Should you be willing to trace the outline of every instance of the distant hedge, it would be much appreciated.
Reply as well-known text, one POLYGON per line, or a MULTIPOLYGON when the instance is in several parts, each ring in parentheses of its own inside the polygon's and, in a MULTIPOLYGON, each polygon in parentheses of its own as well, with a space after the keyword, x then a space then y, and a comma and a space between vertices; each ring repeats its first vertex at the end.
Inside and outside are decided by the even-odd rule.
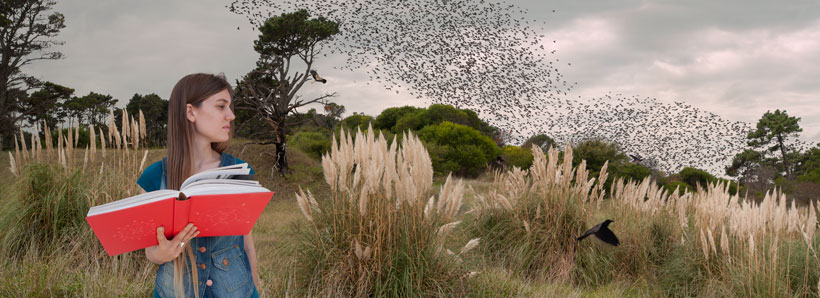
POLYGON ((508 145, 503 148, 502 158, 503 157, 505 166, 509 167, 514 166, 525 170, 530 168, 533 162, 533 155, 530 149, 521 147, 508 145))
POLYGON ((419 138, 426 143, 436 173, 445 175, 450 172, 460 176, 469 177, 478 176, 486 167, 487 163, 493 160, 501 153, 501 149, 488 137, 468 126, 445 121, 440 124, 426 126, 418 132, 419 138))

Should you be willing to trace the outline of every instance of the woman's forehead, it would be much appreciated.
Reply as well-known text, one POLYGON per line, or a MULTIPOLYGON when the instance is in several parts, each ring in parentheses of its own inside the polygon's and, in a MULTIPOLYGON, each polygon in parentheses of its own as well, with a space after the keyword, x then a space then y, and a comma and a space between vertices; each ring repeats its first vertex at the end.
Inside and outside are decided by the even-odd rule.
POLYGON ((227 90, 227 89, 220 92, 210 96, 205 100, 206 102, 221 103, 230 103, 231 99, 230 94, 227 90))

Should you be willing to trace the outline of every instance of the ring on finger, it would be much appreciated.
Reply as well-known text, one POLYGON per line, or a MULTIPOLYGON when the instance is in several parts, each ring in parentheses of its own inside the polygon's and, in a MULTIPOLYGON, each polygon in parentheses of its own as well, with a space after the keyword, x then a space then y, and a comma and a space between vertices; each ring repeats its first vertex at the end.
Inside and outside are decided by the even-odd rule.
POLYGON ((180 241, 180 247, 184 247, 185 243, 183 240, 181 243, 180 241))

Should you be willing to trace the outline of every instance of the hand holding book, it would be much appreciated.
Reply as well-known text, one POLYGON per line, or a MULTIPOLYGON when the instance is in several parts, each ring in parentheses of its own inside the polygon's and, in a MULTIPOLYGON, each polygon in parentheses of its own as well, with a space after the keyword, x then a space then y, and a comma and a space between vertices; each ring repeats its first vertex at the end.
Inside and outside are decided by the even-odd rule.
POLYGON ((182 252, 185 245, 188 245, 189 241, 199 234, 196 227, 192 224, 188 224, 185 229, 170 240, 167 239, 164 234, 164 227, 157 228, 157 235, 158 245, 146 247, 146 255, 149 260, 150 261, 156 264, 162 264, 170 261, 178 257, 182 252))

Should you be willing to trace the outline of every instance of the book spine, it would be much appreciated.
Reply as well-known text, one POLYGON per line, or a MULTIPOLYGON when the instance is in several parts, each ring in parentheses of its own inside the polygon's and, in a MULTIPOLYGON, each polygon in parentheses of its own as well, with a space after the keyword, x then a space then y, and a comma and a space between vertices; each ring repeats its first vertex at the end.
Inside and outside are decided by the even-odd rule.
POLYGON ((174 236, 182 231, 189 222, 189 217, 191 200, 190 200, 181 192, 178 199, 174 200, 174 208, 173 227, 174 225, 173 234, 174 236))

